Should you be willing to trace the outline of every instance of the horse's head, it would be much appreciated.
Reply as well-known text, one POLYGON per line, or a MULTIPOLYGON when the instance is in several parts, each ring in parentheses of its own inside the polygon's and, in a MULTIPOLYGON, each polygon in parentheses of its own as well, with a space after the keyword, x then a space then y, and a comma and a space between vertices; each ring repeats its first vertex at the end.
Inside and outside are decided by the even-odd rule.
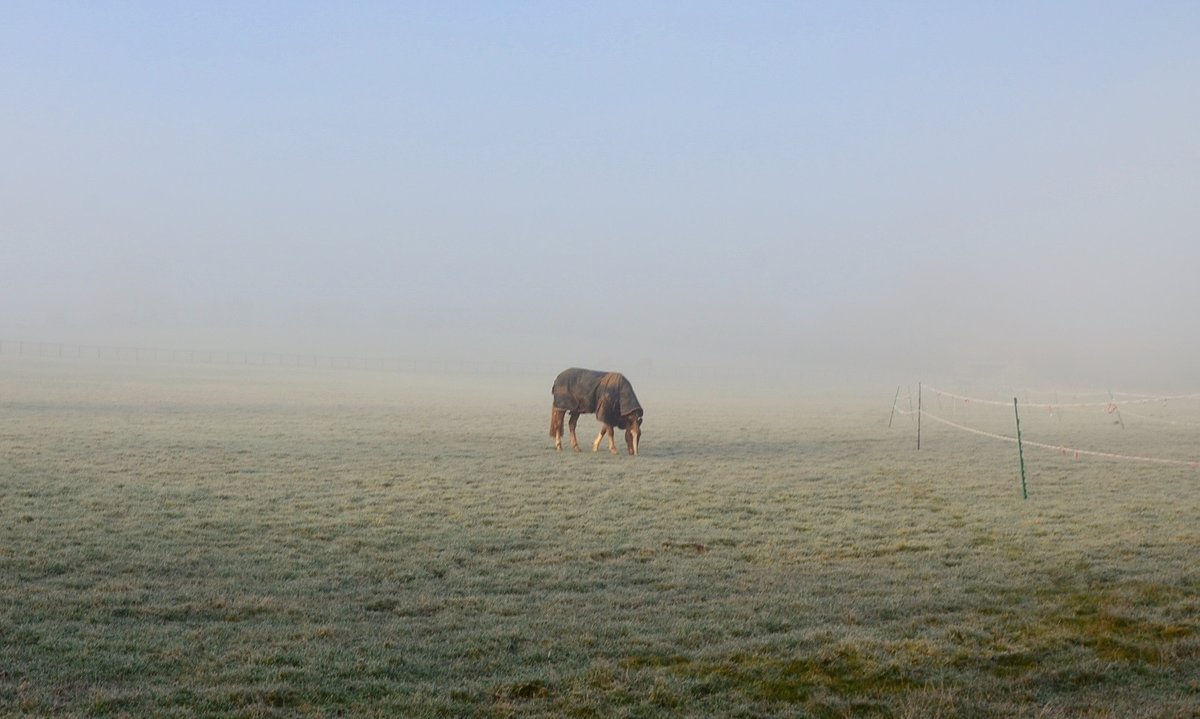
POLYGON ((624 418, 625 422, 625 436, 628 450, 630 455, 637 455, 642 432, 643 418, 643 411, 639 409, 631 413, 624 418))

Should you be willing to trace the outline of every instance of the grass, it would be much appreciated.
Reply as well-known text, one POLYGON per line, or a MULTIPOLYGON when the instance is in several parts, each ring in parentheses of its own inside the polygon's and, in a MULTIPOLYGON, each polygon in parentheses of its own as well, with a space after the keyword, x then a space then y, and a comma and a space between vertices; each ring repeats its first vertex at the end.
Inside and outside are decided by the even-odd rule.
MULTIPOLYGON (((887 429, 890 392, 749 395, 634 378, 648 412, 642 457, 555 453, 548 433, 548 379, 418 377, 354 372, 0 360, 0 716, 430 716, 1193 717, 1200 713, 1200 484, 1194 468, 1074 459, 1051 452, 1029 452, 1030 500, 1021 501, 1014 446, 927 426, 919 454, 906 419, 887 429)), ((1022 416, 1022 431, 1033 440, 1159 456, 1189 456, 1200 406, 1159 409, 1175 422, 1113 426, 1104 415, 1022 416)), ((1009 434, 1008 415, 973 409, 955 420, 1009 434)))

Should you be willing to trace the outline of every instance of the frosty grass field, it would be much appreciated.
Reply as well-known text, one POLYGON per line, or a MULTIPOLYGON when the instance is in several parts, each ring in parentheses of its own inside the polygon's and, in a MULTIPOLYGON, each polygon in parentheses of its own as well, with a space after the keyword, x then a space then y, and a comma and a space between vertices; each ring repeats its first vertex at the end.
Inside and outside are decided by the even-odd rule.
MULTIPOLYGON (((1200 468, 1093 459, 1026 449, 1030 499, 1022 501, 1016 447, 927 421, 918 453, 912 416, 888 420, 895 383, 867 391, 735 390, 720 383, 657 379, 626 368, 647 411, 641 457, 555 453, 548 432, 551 373, 544 377, 439 376, 379 372, 0 357, 0 716, 429 716, 1200 717, 1200 468)), ((1167 458, 1200 459, 1200 401, 1142 405, 1119 426, 1104 410, 1049 411, 1032 395, 1021 426, 1028 440, 1167 458)), ((1011 411, 926 398, 928 410, 987 431, 1013 435, 1011 411)), ((598 426, 589 415, 580 421, 580 442, 590 442, 598 426)))

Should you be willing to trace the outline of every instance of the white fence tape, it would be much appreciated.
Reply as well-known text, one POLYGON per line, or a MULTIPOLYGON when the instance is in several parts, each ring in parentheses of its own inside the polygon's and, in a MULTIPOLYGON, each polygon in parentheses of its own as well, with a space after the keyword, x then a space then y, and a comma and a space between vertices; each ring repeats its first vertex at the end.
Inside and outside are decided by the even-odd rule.
MULTIPOLYGON (((1078 458, 1085 456, 1115 460, 1134 461, 1195 468, 1200 468, 1200 460, 1182 460, 1123 454, 1081 449, 1064 446, 1059 446, 1021 439, 1021 445, 1029 447, 1034 447, 1054 451, 1066 456, 1071 456, 1078 458)), ((919 414, 923 417, 958 430, 981 436, 1012 443, 1019 442, 1016 437, 989 432, 965 426, 935 415, 926 410, 920 410, 919 414)))
POLYGON ((1124 410, 1124 415, 1128 417, 1149 422, 1169 425, 1181 427, 1200 427, 1197 423, 1175 420, 1147 415, 1124 410))
MULTIPOLYGON (((1172 401, 1200 399, 1200 393, 1182 395, 1164 396, 1128 395, 1129 399, 1112 399, 1094 402, 1026 402, 1027 405, 1049 408, 1053 410, 1060 408, 1104 408, 1110 412, 1115 407, 1134 404, 1164 403, 1172 401)), ((924 389, 934 393, 935 395, 959 401, 969 405, 973 404, 1011 407, 1013 402, 983 399, 966 396, 939 389, 925 384, 924 389)))

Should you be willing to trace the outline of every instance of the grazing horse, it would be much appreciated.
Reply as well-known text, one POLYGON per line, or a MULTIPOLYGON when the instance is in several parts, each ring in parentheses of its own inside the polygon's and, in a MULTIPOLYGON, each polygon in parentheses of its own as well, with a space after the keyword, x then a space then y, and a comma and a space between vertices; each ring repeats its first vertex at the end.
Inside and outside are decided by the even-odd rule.
POLYGON ((566 413, 570 413, 569 425, 571 446, 576 451, 581 451, 576 435, 576 424, 580 414, 595 413, 603 427, 593 444, 592 452, 597 452, 604 436, 608 435, 610 452, 615 455, 617 451, 614 435, 614 427, 624 429, 629 455, 637 455, 642 428, 643 410, 629 381, 619 373, 572 368, 563 371, 556 378, 552 387, 553 402, 551 416, 550 436, 554 438, 556 450, 562 451, 563 420, 566 413))

